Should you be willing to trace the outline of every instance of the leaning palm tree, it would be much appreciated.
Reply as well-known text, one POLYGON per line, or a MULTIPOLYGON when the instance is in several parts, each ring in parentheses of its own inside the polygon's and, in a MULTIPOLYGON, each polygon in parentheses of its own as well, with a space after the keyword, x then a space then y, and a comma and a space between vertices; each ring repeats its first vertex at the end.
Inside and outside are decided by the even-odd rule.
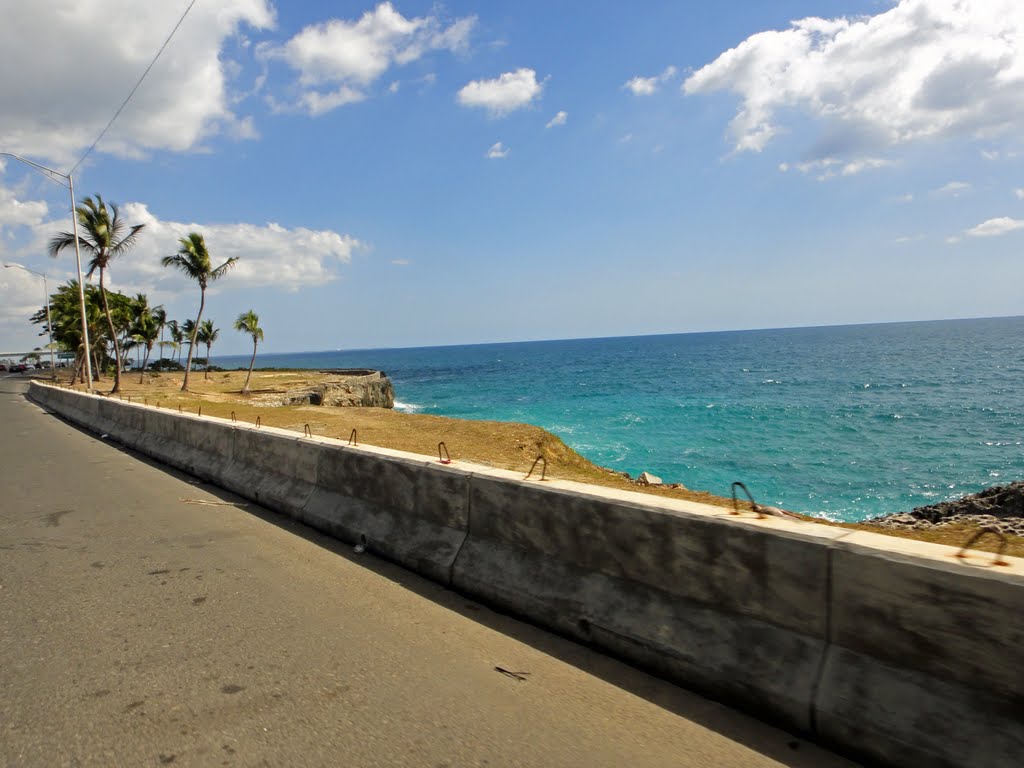
POLYGON ((197 340, 206 346, 207 356, 207 361, 204 374, 204 380, 209 378, 211 346, 215 343, 219 336, 219 329, 215 328, 212 319, 203 321, 197 334, 197 340))
MULTIPOLYGON (((121 385, 121 353, 113 320, 108 303, 104 280, 105 272, 111 260, 129 250, 135 245, 138 234, 146 225, 132 225, 125 234, 126 224, 120 217, 116 204, 107 206, 99 194, 94 199, 87 196, 75 210, 80 230, 85 234, 79 234, 77 239, 79 246, 91 255, 87 276, 91 277, 94 271, 99 270, 99 284, 103 310, 106 317, 114 350, 115 370, 115 382, 111 393, 118 393, 121 385)), ((75 234, 64 232, 55 236, 49 243, 49 254, 55 257, 64 249, 75 244, 75 234)))
POLYGON ((252 337, 254 348, 246 380, 242 390, 242 395, 247 395, 250 393, 249 386, 251 375, 254 365, 258 342, 263 340, 264 336, 264 331, 259 326, 259 317, 252 309, 239 315, 234 324, 234 328, 238 331, 248 334, 252 337))
POLYGON ((193 326, 188 357, 181 391, 188 391, 189 378, 196 337, 205 304, 205 295, 208 284, 222 277, 238 260, 235 256, 214 269, 203 236, 197 232, 191 232, 187 237, 179 238, 180 248, 175 255, 162 257, 161 264, 166 267, 175 267, 200 284, 201 300, 198 314, 193 326))

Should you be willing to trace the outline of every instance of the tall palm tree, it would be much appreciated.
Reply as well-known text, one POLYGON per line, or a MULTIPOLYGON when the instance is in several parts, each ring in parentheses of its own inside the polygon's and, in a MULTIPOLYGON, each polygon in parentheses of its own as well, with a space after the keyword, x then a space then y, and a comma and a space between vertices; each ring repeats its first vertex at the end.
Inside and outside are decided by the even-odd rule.
POLYGON ((251 375, 254 365, 258 342, 264 340, 264 331, 259 326, 259 317, 252 309, 239 315, 234 324, 235 330, 248 334, 252 337, 254 348, 246 380, 242 390, 242 395, 247 395, 250 393, 249 386, 251 375))
POLYGON ((208 284, 222 277, 238 261, 235 256, 214 269, 203 236, 197 232, 191 232, 187 237, 179 238, 180 248, 175 255, 162 257, 161 262, 163 266, 177 268, 199 284, 201 291, 201 301, 190 339, 190 347, 181 391, 187 391, 196 336, 205 304, 205 295, 208 284))
MULTIPOLYGON (((95 270, 99 270, 99 284, 103 310, 106 317, 114 350, 115 368, 115 382, 111 394, 119 392, 121 384, 121 354, 116 331, 109 307, 104 281, 105 272, 112 259, 131 249, 135 244, 139 233, 145 225, 132 225, 125 234, 126 223, 121 219, 116 205, 107 206, 99 194, 94 199, 87 196, 75 210, 81 234, 77 238, 80 248, 90 253, 89 269, 87 274, 90 278, 95 270)), ((76 239, 73 233, 61 232, 49 242, 49 254, 55 257, 64 249, 75 244, 76 239)))
POLYGON ((210 364, 210 351, 213 344, 219 336, 219 329, 215 328, 212 319, 208 319, 202 322, 197 336, 197 340, 206 345, 207 355, 207 361, 204 374, 204 379, 208 379, 210 364))

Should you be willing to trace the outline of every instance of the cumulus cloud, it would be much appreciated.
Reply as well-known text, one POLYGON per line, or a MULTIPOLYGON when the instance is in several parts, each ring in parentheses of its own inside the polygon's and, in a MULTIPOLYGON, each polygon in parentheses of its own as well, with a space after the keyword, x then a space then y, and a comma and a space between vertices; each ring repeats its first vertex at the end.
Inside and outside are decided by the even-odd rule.
POLYGON ((966 234, 973 237, 989 237, 1000 236, 1022 228, 1024 228, 1024 220, 1009 218, 1011 217, 998 217, 986 221, 966 231, 966 234))
POLYGON ((294 104, 275 104, 279 109, 297 107, 314 116, 366 98, 368 87, 393 67, 408 64, 435 50, 461 51, 465 50, 477 17, 460 18, 446 27, 437 16, 406 18, 387 1, 355 20, 334 19, 308 26, 281 46, 266 46, 260 50, 263 58, 283 60, 298 73, 298 86, 301 92, 294 104))
POLYGON ((502 142, 499 141, 490 147, 485 156, 489 159, 502 159, 508 156, 510 149, 505 147, 502 142))
POLYGON ((623 88, 630 90, 633 94, 641 96, 653 95, 659 88, 664 83, 674 77, 678 70, 673 66, 669 66, 663 72, 658 75, 647 77, 635 76, 624 84, 623 88))
POLYGON ((872 156, 894 146, 918 140, 966 136, 989 138, 1024 129, 1024 5, 1016 0, 903 0, 886 12, 870 17, 832 19, 808 18, 793 22, 788 30, 758 32, 686 78, 682 88, 687 95, 728 90, 740 96, 741 106, 729 126, 736 151, 761 151, 784 127, 785 115, 807 114, 818 122, 819 138, 807 150, 807 159, 872 156))
MULTIPOLYGON (((8 75, 0 79, 0 147, 66 168, 95 140, 176 24, 183 9, 179 3, 140 3, 129 0, 92 0, 86 3, 71 3, 66 0, 33 0, 33 3, 7 3, 0 31, 0 66, 8 75)), ((244 54, 229 45, 242 28, 269 29, 275 22, 270 0, 225 0, 217 3, 197 3, 97 150, 132 157, 153 150, 190 151, 214 134, 246 134, 244 119, 236 114, 228 85, 237 68, 232 56, 244 54)))
MULTIPOLYGON (((230 281, 219 285, 224 288, 271 286, 292 291, 338 279, 340 267, 350 262, 354 252, 365 246, 357 238, 330 230, 314 230, 302 227, 287 228, 277 224, 179 222, 160 219, 142 202, 132 202, 119 206, 121 217, 130 225, 145 224, 136 248, 112 262, 110 282, 112 288, 129 292, 143 291, 158 296, 157 301, 191 290, 184 276, 160 266, 160 257, 176 252, 178 239, 195 230, 203 234, 214 261, 218 264, 232 257, 239 257, 239 263, 232 269, 230 281)), ((7 248, 5 257, 26 261, 39 258, 54 234, 68 229, 71 221, 60 218, 33 222, 22 229, 17 243, 7 248)), ((62 257, 56 261, 46 260, 40 270, 51 272, 60 280, 71 278, 72 261, 62 257)))
POLYGON ((567 123, 568 113, 564 110, 556 113, 556 115, 546 124, 545 128, 549 129, 553 127, 565 125, 567 123))
POLYGON ((48 207, 45 201, 33 201, 19 200, 13 191, 0 186, 0 234, 3 234, 5 227, 20 226, 18 225, 29 226, 39 224, 47 217, 48 207))
POLYGON ((1015 188, 1014 193, 1017 199, 1024 200, 1024 188, 1015 188))
POLYGON ((339 266, 350 262, 353 254, 362 244, 353 237, 328 230, 313 230, 302 227, 287 228, 273 222, 262 225, 246 223, 189 223, 160 220, 143 202, 125 204, 120 210, 126 222, 146 224, 146 229, 131 257, 117 262, 118 279, 144 285, 156 283, 163 290, 190 290, 188 280, 160 266, 159 258, 176 250, 177 239, 192 231, 202 232, 215 262, 220 263, 231 257, 239 257, 239 262, 231 271, 230 284, 225 283, 223 288, 238 287, 273 286, 293 291, 303 287, 337 279, 339 266))
POLYGON ((496 79, 472 81, 458 91, 457 100, 461 105, 486 109, 493 116, 498 117, 527 106, 542 94, 543 83, 537 81, 535 69, 521 68, 513 72, 503 73, 496 79))

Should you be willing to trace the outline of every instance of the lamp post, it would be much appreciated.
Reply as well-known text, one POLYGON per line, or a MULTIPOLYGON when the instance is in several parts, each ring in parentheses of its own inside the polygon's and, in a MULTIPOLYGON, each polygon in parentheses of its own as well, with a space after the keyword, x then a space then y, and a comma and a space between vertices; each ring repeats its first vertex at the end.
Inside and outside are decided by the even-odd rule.
POLYGON ((51 362, 51 379, 56 381, 56 367, 55 363, 52 333, 52 326, 50 306, 50 298, 47 285, 47 278, 45 274, 16 263, 3 264, 5 268, 18 268, 43 278, 44 296, 46 309, 48 340, 48 347, 50 352, 51 362))
POLYGON ((70 195, 77 270, 78 276, 79 296, 83 341, 87 391, 92 392, 92 379, 91 350, 88 329, 78 230, 78 221, 74 193, 74 188, 72 174, 65 174, 32 161, 13 153, 5 152, 0 152, 0 156, 10 157, 23 163, 39 171, 51 180, 69 189, 70 195))

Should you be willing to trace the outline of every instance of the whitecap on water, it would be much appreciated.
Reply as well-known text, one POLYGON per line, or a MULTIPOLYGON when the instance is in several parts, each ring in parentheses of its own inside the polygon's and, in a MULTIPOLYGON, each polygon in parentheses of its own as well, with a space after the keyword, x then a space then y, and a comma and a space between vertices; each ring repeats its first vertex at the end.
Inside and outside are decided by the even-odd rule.
POLYGON ((414 404, 401 402, 396 400, 393 406, 394 410, 411 413, 416 412, 421 410, 422 406, 414 404))

